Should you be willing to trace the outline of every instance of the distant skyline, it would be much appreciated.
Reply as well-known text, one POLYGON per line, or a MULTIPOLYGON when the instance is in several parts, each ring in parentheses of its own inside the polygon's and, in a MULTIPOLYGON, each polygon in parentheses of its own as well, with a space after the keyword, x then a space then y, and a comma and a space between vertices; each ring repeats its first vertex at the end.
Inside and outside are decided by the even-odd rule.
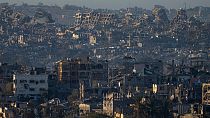
POLYGON ((7 2, 11 4, 17 3, 18 4, 26 3, 29 4, 37 4, 41 2, 42 3, 48 5, 55 5, 64 6, 65 4, 81 6, 86 6, 92 8, 101 8, 116 9, 132 7, 136 6, 139 7, 150 9, 152 9, 154 5, 162 5, 166 7, 167 8, 184 8, 186 2, 186 8, 198 6, 203 6, 210 7, 210 0, 0 0, 1 3, 3 3, 7 2))

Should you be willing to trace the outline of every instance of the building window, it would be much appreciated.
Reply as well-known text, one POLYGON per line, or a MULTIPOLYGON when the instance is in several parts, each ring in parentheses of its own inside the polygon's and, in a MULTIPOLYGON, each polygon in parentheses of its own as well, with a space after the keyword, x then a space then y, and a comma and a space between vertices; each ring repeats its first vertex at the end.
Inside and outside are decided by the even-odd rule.
POLYGON ((72 77, 73 76, 76 76, 76 72, 71 72, 72 77))
POLYGON ((103 69, 103 65, 99 64, 97 65, 97 69, 103 69))
POLYGON ((47 89, 43 88, 38 89, 41 91, 45 91, 47 89))
POLYGON ((18 82, 23 83, 27 83, 27 80, 21 80, 18 82))
POLYGON ((35 80, 29 80, 29 83, 35 83, 35 80))
POLYGON ((35 89, 34 88, 30 88, 29 91, 35 91, 35 89))
POLYGON ((85 76, 85 72, 80 72, 80 76, 85 76))
POLYGON ((159 90, 163 91, 161 90, 164 90, 164 86, 160 86, 159 89, 159 90))
POLYGON ((80 66, 80 70, 86 70, 86 65, 85 64, 81 64, 80 66))
POLYGON ((24 84, 24 88, 27 89, 29 88, 29 85, 28 84, 24 84))
POLYGON ((40 80, 40 83, 45 83, 45 80, 40 80))

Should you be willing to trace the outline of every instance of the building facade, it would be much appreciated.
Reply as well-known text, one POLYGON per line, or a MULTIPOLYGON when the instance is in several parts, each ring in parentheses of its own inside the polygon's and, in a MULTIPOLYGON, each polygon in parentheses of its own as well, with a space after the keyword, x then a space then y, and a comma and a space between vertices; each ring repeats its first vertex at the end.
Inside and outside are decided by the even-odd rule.
POLYGON ((35 75, 27 74, 18 74, 14 76, 15 84, 15 95, 19 100, 23 98, 36 99, 42 98, 40 97, 43 96, 47 95, 48 91, 48 75, 46 74, 39 74, 41 75, 33 74, 35 75))
POLYGON ((73 59, 69 60, 61 61, 58 62, 57 70, 58 76, 59 81, 64 84, 67 85, 66 88, 73 89, 77 89, 79 88, 81 83, 83 84, 85 88, 94 88, 107 85, 108 70, 108 66, 107 62, 103 61, 98 61, 96 62, 91 60, 87 58, 88 59, 73 59))

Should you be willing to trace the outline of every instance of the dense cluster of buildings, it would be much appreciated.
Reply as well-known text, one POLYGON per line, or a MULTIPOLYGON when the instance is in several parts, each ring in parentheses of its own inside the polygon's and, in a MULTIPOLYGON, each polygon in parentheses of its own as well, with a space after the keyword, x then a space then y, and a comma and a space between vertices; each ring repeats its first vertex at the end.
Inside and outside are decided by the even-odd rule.
POLYGON ((209 58, 195 57, 193 55, 188 59, 191 63, 176 64, 174 60, 170 63, 167 63, 160 60, 149 60, 139 61, 131 57, 124 57, 121 61, 123 62, 121 66, 110 66, 108 60, 95 60, 89 57, 83 57, 79 58, 62 60, 57 62, 52 69, 44 67, 31 67, 15 64, 11 65, 7 64, 1 64, 1 79, 1 98, 1 117, 83 117, 87 117, 90 115, 92 117, 100 116, 107 117, 123 117, 127 118, 134 117, 185 117, 209 117, 210 102, 209 95, 210 87, 209 58))
POLYGON ((149 10, 138 8, 132 8, 116 10, 92 9, 66 5, 62 8, 55 6, 54 7, 41 4, 37 5, 30 5, 24 4, 19 6, 6 4, 0 4, 0 62, 0 103, 0 117, 7 118, 26 118, 30 117, 39 118, 45 117, 60 118, 94 117, 135 118, 173 118, 210 117, 210 37, 209 8, 205 7, 199 7, 187 9, 169 10, 162 6, 156 5, 153 10, 149 10))

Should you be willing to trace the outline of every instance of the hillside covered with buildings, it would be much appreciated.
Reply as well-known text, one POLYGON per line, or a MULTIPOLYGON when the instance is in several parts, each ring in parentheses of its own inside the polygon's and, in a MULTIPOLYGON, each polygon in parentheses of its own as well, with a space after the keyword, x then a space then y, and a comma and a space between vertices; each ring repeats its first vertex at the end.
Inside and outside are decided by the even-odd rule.
POLYGON ((69 118, 88 117, 92 118, 96 117, 133 118, 203 118, 210 117, 210 80, 210 7, 203 7, 172 9, 167 9, 163 6, 157 5, 151 10, 136 7, 116 10, 102 9, 94 9, 70 5, 60 6, 50 6, 42 4, 34 5, 23 4, 21 5, 12 5, 5 3, 0 3, 0 117, 7 118, 26 118, 30 117, 39 118, 69 118))

